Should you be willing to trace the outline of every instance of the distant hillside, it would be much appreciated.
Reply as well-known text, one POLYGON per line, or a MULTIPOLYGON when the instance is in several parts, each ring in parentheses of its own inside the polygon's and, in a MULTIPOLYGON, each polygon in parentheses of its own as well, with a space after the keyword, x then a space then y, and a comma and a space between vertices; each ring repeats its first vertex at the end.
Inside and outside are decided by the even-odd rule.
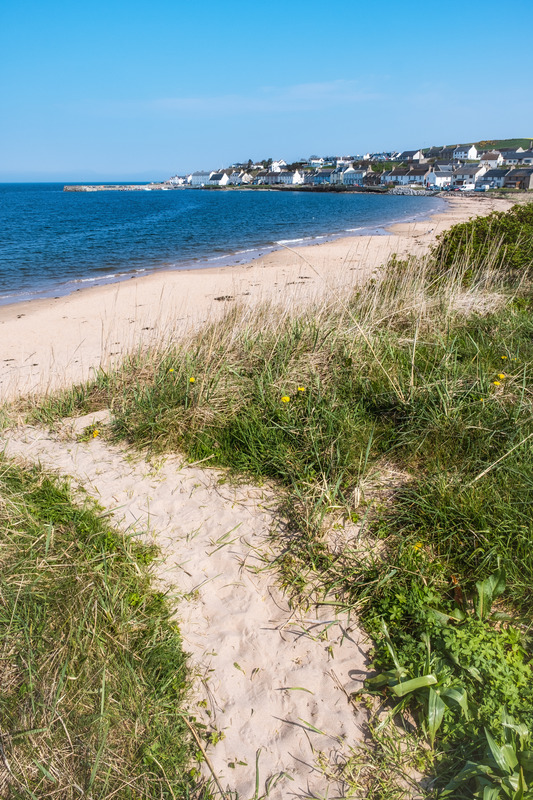
MULTIPOLYGON (((453 147, 459 144, 474 144, 479 151, 484 151, 492 149, 496 149, 513 150, 519 147, 526 149, 528 149, 533 141, 533 137, 525 137, 527 138, 522 138, 483 140, 476 142, 456 142, 446 145, 446 147, 453 147)), ((425 151, 431 148, 424 148, 425 151)))

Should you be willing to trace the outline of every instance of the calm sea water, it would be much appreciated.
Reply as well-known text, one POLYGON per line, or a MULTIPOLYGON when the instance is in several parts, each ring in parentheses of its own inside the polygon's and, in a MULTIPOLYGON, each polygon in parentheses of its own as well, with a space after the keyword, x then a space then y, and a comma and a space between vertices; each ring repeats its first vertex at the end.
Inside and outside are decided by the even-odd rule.
POLYGON ((383 226, 395 221, 414 220, 444 208, 444 202, 438 198, 360 194, 314 194, 303 192, 225 192, 198 190, 74 193, 63 191, 63 184, 0 184, 0 304, 69 293, 82 287, 125 279, 136 274, 162 269, 175 269, 245 262, 281 244, 311 243, 341 235, 383 232, 383 226))

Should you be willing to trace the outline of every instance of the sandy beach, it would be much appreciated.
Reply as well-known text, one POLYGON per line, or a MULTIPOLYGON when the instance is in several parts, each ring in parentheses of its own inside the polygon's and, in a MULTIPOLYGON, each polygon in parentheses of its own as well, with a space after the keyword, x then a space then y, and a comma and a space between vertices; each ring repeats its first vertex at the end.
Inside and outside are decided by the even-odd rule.
POLYGON ((516 201, 479 197, 452 196, 447 201, 447 210, 426 220, 391 226, 387 235, 355 236, 300 248, 281 248, 245 265, 177 271, 164 271, 118 283, 80 290, 68 296, 14 304, 0 308, 0 400, 49 391, 89 378, 100 367, 106 369, 128 352, 147 344, 195 330, 236 302, 249 307, 267 300, 289 304, 307 303, 329 291, 345 291, 370 275, 394 253, 401 256, 425 253, 443 230, 476 215, 509 208, 516 201))

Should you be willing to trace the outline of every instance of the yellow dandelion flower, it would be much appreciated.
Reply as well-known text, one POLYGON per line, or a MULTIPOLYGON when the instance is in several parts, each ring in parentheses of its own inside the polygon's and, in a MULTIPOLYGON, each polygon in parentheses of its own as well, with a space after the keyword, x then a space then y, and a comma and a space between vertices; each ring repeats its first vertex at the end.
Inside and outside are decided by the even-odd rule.
POLYGON ((480 398, 480 402, 483 403, 484 402, 484 398, 480 398))
POLYGON ((422 547, 423 546, 422 542, 418 542, 413 546, 415 551, 419 551, 422 547))
POLYGON ((504 375, 506 374, 501 373, 497 376, 500 380, 504 380, 506 376, 504 375))
POLYGON ((95 429, 92 434, 93 439, 94 438, 98 437, 99 433, 99 430, 95 429))
POLYGON ((290 397, 288 396, 282 396, 281 398, 281 402, 285 403, 289 403, 290 401, 290 397))
POLYGON ((306 391, 305 387, 301 386, 300 385, 297 389, 298 392, 304 393, 306 391))
POLYGON ((174 368, 170 368, 168 371, 169 373, 173 373, 175 371, 174 368))
POLYGON ((503 355, 502 354, 501 359, 506 360, 508 357, 505 355, 503 355))
POLYGON ((498 382, 497 380, 493 382, 493 385, 498 386, 502 385, 501 384, 499 380, 498 382))
POLYGON ((189 382, 190 383, 192 384, 195 383, 195 379, 194 377, 190 377, 189 382))

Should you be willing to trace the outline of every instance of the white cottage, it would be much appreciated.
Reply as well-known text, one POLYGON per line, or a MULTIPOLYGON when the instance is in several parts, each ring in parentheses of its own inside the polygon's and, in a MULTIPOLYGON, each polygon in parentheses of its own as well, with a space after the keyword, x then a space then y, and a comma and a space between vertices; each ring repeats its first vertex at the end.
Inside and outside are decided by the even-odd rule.
POLYGON ((453 158, 456 160, 477 160, 479 157, 477 149, 474 145, 465 144, 467 145, 459 145, 454 149, 453 158))

